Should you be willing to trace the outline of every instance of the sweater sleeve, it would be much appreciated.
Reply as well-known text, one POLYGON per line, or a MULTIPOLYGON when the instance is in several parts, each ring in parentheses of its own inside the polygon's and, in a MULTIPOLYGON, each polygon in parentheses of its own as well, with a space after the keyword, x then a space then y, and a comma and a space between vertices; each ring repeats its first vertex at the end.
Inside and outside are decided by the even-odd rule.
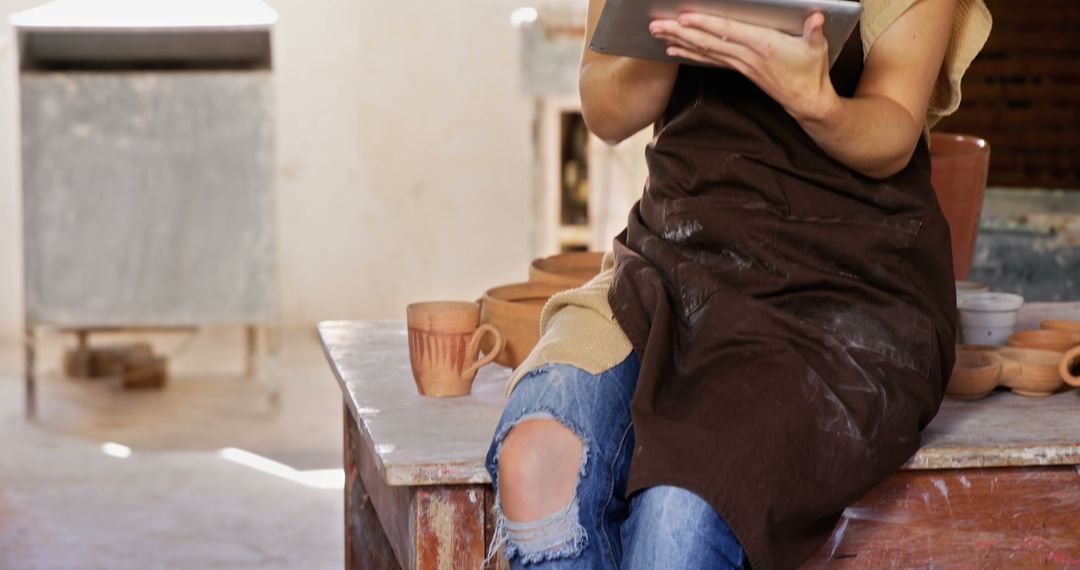
MULTIPOLYGON (((948 44, 939 76, 932 92, 926 118, 927 128, 932 127, 941 119, 955 112, 961 102, 961 79, 973 60, 985 44, 992 27, 992 17, 983 0, 958 0, 952 34, 948 44)), ((860 23, 860 30, 865 56, 869 52, 877 38, 917 0, 862 0, 864 8, 860 23)))

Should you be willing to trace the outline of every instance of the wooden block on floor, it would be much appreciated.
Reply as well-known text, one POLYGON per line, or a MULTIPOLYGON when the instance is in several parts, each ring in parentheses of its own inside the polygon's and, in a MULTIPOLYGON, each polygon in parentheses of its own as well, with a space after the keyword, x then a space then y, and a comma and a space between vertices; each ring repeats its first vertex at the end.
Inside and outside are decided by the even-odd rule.
POLYGON ((64 355, 63 364, 64 373, 69 377, 91 379, 121 376, 125 371, 125 363, 132 360, 145 360, 153 358, 152 346, 148 343, 140 342, 120 345, 92 347, 83 346, 67 350, 64 355))
POLYGON ((123 373, 121 377, 121 385, 125 389, 163 388, 168 381, 167 358, 150 356, 131 358, 125 361, 123 373))

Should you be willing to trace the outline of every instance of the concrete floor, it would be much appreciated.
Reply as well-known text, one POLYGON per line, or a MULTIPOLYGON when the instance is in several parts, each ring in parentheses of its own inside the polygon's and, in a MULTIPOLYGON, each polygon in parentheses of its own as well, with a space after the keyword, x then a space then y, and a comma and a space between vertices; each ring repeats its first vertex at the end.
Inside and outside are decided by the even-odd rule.
MULTIPOLYGON (((155 350, 171 356, 172 381, 164 390, 121 391, 114 380, 70 380, 58 374, 62 346, 72 341, 56 334, 45 337, 39 359, 39 417, 32 422, 23 418, 22 349, 10 340, 0 348, 0 569, 247 568, 342 568, 343 560, 341 445, 341 403, 339 391, 311 330, 284 333, 280 353, 268 360, 263 382, 279 380, 283 394, 279 406, 270 404, 267 385, 242 377, 242 338, 240 330, 214 329, 192 334, 154 335, 155 350), (129 458, 111 456, 104 451, 123 455, 123 445, 131 449, 129 458)), ((117 336, 91 337, 91 343, 111 343, 117 336)))

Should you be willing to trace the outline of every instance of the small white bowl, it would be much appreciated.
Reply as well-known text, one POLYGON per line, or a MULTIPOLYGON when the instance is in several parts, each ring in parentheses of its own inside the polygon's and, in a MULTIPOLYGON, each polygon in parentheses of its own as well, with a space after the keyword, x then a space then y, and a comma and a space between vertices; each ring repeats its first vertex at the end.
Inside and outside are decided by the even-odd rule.
POLYGON ((1013 334, 1019 311, 1024 303, 1023 297, 1014 294, 981 292, 962 295, 958 301, 958 307, 964 343, 971 344, 1001 346, 1005 345, 1009 336, 1013 334))

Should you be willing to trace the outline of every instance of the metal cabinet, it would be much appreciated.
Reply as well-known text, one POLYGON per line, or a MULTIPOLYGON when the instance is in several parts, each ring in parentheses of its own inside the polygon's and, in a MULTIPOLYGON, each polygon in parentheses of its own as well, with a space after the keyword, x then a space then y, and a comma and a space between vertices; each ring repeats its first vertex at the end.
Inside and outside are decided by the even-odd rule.
POLYGON ((207 2, 58 1, 12 16, 19 46, 25 257, 25 303, 27 336, 27 410, 34 410, 33 345, 37 326, 79 329, 195 326, 208 324, 269 325, 277 316, 274 186, 275 167, 271 32, 277 14, 259 0, 207 2))

